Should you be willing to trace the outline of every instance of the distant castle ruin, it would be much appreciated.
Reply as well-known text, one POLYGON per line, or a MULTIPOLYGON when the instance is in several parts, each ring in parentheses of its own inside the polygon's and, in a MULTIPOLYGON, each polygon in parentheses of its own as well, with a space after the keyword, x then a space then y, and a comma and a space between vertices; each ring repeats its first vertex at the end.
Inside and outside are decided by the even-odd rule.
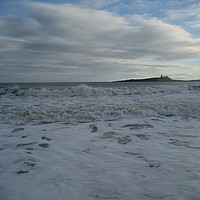
POLYGON ((160 78, 168 78, 170 77, 166 76, 161 75, 160 78))

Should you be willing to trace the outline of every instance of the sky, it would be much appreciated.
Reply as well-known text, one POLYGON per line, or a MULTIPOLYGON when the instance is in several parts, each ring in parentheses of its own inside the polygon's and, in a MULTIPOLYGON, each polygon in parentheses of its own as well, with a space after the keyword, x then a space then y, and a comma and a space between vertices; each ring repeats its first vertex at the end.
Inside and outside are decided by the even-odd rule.
POLYGON ((49 81, 62 82, 80 82, 111 81, 128 79, 133 78, 140 78, 157 77, 161 75, 165 75, 175 79, 181 79, 185 80, 196 79, 200 79, 200 0, 82 0, 0 0, 0 82, 45 82, 49 81))

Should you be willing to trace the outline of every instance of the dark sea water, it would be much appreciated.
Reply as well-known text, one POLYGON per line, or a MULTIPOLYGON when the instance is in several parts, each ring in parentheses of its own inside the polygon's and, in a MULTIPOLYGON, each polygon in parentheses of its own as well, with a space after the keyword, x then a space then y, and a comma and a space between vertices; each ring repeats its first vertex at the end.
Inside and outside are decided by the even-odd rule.
POLYGON ((86 85, 93 87, 136 87, 143 86, 141 87, 150 86, 159 86, 166 85, 170 86, 179 85, 200 85, 200 82, 26 82, 22 83, 0 83, 0 88, 12 87, 29 88, 61 88, 77 86, 85 84, 86 85))

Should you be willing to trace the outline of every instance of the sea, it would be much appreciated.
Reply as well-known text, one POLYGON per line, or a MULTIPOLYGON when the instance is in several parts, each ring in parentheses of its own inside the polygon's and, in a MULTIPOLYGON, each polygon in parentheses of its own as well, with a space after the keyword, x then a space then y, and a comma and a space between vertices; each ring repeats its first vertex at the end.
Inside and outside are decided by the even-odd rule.
POLYGON ((200 92, 200 82, 87 82, 83 83, 75 82, 52 82, 48 83, 0 83, 0 122, 17 124, 30 123, 48 123, 57 122, 74 123, 79 122, 81 123, 95 121, 104 121, 135 118, 133 117, 164 116, 179 116, 185 118, 200 118, 200 102, 199 98, 200 92))
POLYGON ((200 112, 200 82, 105 82, 65 83, 0 83, 0 199, 5 200, 67 200, 106 200, 196 200, 200 199, 200 112))

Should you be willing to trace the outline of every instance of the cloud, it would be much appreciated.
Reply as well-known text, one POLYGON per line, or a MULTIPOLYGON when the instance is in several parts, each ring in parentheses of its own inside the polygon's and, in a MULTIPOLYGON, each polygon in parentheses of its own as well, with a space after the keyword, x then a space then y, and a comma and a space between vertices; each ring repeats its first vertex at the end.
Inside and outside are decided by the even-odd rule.
POLYGON ((41 3, 29 2, 26 9, 30 9, 29 16, 25 17, 15 16, 0 16, 0 40, 1 44, 0 49, 0 60, 1 58, 0 70, 14 71, 19 70, 25 73, 40 74, 48 73, 52 80, 62 77, 62 80, 78 81, 91 80, 89 81, 116 79, 121 71, 130 72, 143 71, 144 65, 137 65, 138 60, 145 59, 166 60, 164 61, 190 59, 198 59, 200 56, 199 39, 192 38, 190 34, 180 27, 168 24, 156 18, 149 18, 139 15, 135 15, 123 17, 106 11, 84 8, 69 4, 60 4, 56 5, 41 3), (112 78, 109 74, 113 73, 112 78))
POLYGON ((134 57, 138 59, 149 57, 156 59, 180 59, 199 58, 199 48, 198 50, 199 40, 191 38, 189 33, 184 30, 180 27, 167 24, 155 18, 150 19, 146 19, 138 15, 129 17, 129 20, 119 16, 114 16, 110 12, 88 9, 82 9, 78 7, 70 5, 52 5, 37 3, 32 3, 31 7, 37 11, 33 17, 33 19, 38 26, 39 32, 43 37, 43 39, 48 38, 41 45, 41 39, 39 47, 43 49, 47 44, 47 49, 51 49, 57 51, 64 51, 74 53, 85 53, 90 55, 95 54, 95 56, 104 56, 117 57, 120 55, 124 57, 134 57))
POLYGON ((87 8, 91 8, 98 9, 106 7, 116 3, 120 2, 120 0, 82 0, 81 3, 82 6, 87 8))
POLYGON ((165 11, 167 15, 167 19, 172 22, 182 22, 185 26, 186 27, 195 28, 199 28, 200 26, 200 14, 199 9, 200 11, 200 5, 199 1, 193 0, 186 0, 182 2, 186 5, 185 7, 181 7, 176 9, 170 9, 165 11))

